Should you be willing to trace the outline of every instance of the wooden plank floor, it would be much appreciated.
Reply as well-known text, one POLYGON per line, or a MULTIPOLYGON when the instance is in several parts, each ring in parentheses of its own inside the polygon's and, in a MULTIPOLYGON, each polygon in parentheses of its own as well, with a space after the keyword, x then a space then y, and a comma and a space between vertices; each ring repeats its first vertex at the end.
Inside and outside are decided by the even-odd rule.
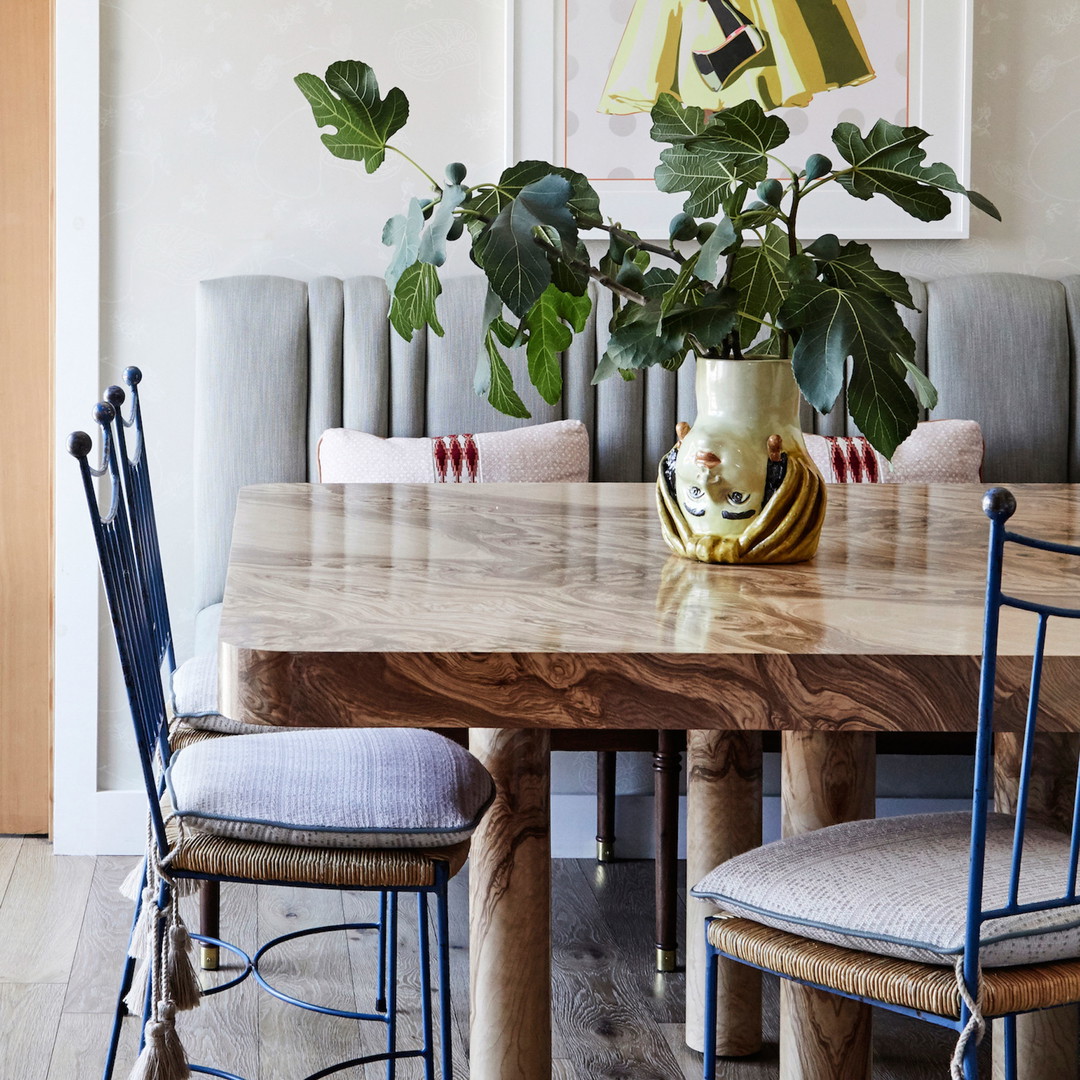
MULTIPOLYGON (((85 1080, 101 1075, 117 979, 130 921, 129 904, 116 891, 134 859, 53 857, 45 840, 0 837, 0 1076, 6 1080, 85 1080)), ((701 1058, 682 1043, 683 974, 657 976, 651 969, 652 863, 628 862, 601 867, 589 860, 557 860, 553 865, 554 1076, 560 1080, 674 1080, 701 1076, 701 1058)), ((257 1080, 287 1080, 308 1074, 336 1059, 376 1051, 382 1032, 291 1008, 258 991, 250 980, 240 988, 206 1000, 201 1008, 183 1016, 181 1031, 193 1059, 257 1080)), ((223 899, 223 934, 250 951, 259 939, 329 921, 363 922, 375 917, 375 898, 365 894, 228 886, 223 899)), ((282 949, 266 966, 283 990, 318 994, 335 1007, 366 1008, 372 1004, 373 934, 361 931, 303 939, 282 949)), ((949 1032, 881 1012, 875 1020, 875 1080, 945 1080, 952 1041, 949 1032)), ((463 874, 452 883, 451 920, 455 1068, 458 1078, 467 1078, 467 890, 463 874)), ((400 914, 402 1043, 419 1030, 415 900, 402 897, 400 914)), ((775 1080, 778 1074, 776 984, 768 979, 765 1012, 766 1047, 756 1058, 723 1062, 723 1080, 775 1080)), ((135 1021, 127 1021, 116 1077, 124 1080, 135 1054, 135 1021)), ((421 1076, 419 1068, 408 1062, 397 1070, 401 1080, 421 1076)), ((383 1077, 382 1066, 339 1075, 383 1077)))

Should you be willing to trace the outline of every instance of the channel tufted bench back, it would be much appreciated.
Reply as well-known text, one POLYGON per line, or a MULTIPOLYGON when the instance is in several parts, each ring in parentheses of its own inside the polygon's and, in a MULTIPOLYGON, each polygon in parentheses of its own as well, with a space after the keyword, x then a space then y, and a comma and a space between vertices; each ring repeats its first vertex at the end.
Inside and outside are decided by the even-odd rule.
MULTIPOLYGON (((594 481, 653 481, 659 459, 673 444, 675 422, 694 419, 693 364, 687 362, 676 376, 653 369, 631 384, 615 378, 593 387, 591 380, 598 355, 604 351, 610 300, 601 294, 589 324, 564 356, 564 397, 554 408, 518 385, 534 417, 524 422, 500 415, 470 389, 486 286, 480 274, 447 281, 437 309, 446 335, 419 334, 406 344, 389 327, 387 293, 380 277, 318 278, 310 282, 267 276, 236 276, 200 283, 197 316, 195 472, 196 612, 221 600, 237 490, 245 484, 312 480, 316 477, 315 446, 323 429, 344 426, 387 436, 423 436, 494 430, 567 418, 582 420, 591 436, 594 481)), ((1080 481, 1080 378, 1080 275, 1058 281, 1013 274, 984 274, 910 283, 919 312, 905 313, 920 365, 937 384, 941 396, 933 417, 974 419, 981 424, 986 442, 984 477, 989 483, 1080 481)), ((804 429, 832 435, 855 433, 840 405, 828 416, 804 415, 804 429)), ((523 373, 523 359, 511 363, 523 373)))

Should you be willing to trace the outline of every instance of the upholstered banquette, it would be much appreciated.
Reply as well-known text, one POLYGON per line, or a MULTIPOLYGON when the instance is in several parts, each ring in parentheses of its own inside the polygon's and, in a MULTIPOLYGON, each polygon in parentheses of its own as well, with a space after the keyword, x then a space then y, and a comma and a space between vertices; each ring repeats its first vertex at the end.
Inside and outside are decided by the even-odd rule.
MULTIPOLYGON (((202 282, 198 296, 196 479, 195 497, 197 650, 212 651, 216 635, 215 606, 222 598, 235 495, 242 484, 317 479, 316 444, 324 429, 345 427, 387 436, 431 436, 488 431, 566 418, 583 420, 592 440, 593 481, 653 481, 659 459, 673 443, 675 422, 695 418, 692 362, 675 375, 657 369, 628 384, 617 378, 593 387, 591 377, 606 340, 607 304, 601 296, 587 328, 564 355, 564 397, 553 407, 523 390, 534 419, 520 422, 495 412, 471 390, 486 283, 477 275, 448 280, 438 308, 445 335, 419 334, 408 344, 388 327, 386 289, 379 277, 321 278, 308 282, 265 276, 231 277, 202 282)), ((917 344, 917 358, 941 392, 933 417, 973 419, 981 425, 986 445, 983 477, 988 482, 1080 481, 1080 372, 1080 275, 1058 281, 1011 274, 985 274, 911 283, 918 310, 904 315, 917 344)), ((828 416, 804 414, 804 428, 824 434, 851 434, 846 411, 839 406, 828 416)), ((627 771, 626 784, 648 784, 645 761, 627 771)), ((593 766, 581 764, 583 779, 593 766)))

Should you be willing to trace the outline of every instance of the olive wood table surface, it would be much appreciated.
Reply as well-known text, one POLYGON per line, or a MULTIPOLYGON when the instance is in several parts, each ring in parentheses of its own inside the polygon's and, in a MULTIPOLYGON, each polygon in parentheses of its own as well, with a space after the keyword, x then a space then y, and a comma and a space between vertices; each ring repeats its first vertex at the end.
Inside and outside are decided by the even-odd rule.
MULTIPOLYGON (((874 813, 874 732, 974 729, 988 531, 980 506, 984 485, 857 485, 832 487, 819 553, 798 565, 733 567, 693 563, 669 554, 660 536, 652 484, 330 485, 280 484, 244 488, 238 502, 220 633, 221 708, 236 719, 273 723, 469 727, 471 746, 495 777, 500 793, 473 840, 470 874, 471 1074, 474 1080, 547 1080, 551 1073, 550 1017, 549 758, 551 729, 659 728, 688 730, 688 880, 694 881, 717 862, 760 842, 760 731, 783 731, 783 824, 788 834, 874 813)), ((780 1074, 787 1080, 865 1080, 869 1075, 869 1012, 865 1006, 786 984, 780 1074)), ((1080 486, 1016 484, 1015 530, 1060 540, 1080 539, 1080 486)), ((1080 637, 1071 631, 1050 638, 1044 671, 1042 727, 1051 733, 1077 730, 1080 637)), ((1023 613, 1008 611, 1001 627, 997 727, 1005 733, 1022 729, 1021 691, 1031 662, 1030 624, 1023 613)), ((751 1054, 761 1042, 756 974, 733 965, 722 972, 721 1053, 751 1054)), ((1060 557, 1027 551, 1012 560, 1006 591, 1062 599, 1060 557)), ((687 1042, 701 1048, 702 904, 690 900, 687 919, 687 1042)))

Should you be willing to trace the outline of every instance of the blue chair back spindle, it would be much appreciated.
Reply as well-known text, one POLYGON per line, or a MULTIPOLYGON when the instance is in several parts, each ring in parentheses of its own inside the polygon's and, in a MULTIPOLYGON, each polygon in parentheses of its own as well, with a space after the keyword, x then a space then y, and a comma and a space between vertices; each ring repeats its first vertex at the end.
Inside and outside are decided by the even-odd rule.
POLYGON ((98 553, 103 585, 110 613, 136 737, 141 769, 148 797, 155 840, 162 855, 168 850, 160 800, 163 784, 154 767, 156 753, 166 767, 170 757, 166 711, 160 674, 160 656, 153 620, 136 554, 132 529, 124 497, 113 430, 115 410, 108 401, 97 404, 93 415, 101 436, 101 466, 93 467, 88 459, 93 447, 90 435, 78 431, 69 436, 68 451, 78 460, 98 553), (98 480, 104 480, 103 503, 107 508, 103 514, 99 503, 98 480))
POLYGON ((142 576, 151 618, 151 632, 159 663, 167 660, 169 673, 176 669, 175 655, 156 522, 139 395, 142 373, 138 367, 127 367, 123 374, 131 400, 129 417, 125 420, 122 410, 126 395, 123 387, 112 385, 106 389, 104 398, 114 409, 114 442, 123 478, 124 491, 137 561, 142 576), (133 437, 131 447, 128 440, 129 431, 133 437))

